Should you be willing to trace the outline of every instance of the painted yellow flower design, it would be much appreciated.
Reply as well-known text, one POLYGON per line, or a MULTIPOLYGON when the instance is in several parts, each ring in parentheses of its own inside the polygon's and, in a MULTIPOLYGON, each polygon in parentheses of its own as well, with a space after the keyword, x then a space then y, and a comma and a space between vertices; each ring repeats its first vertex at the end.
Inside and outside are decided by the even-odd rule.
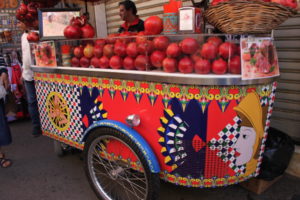
POLYGON ((69 108, 65 99, 59 93, 55 92, 51 92, 48 96, 47 98, 46 107, 49 119, 56 128, 61 131, 66 131, 64 130, 68 129, 70 120, 70 115, 69 108))

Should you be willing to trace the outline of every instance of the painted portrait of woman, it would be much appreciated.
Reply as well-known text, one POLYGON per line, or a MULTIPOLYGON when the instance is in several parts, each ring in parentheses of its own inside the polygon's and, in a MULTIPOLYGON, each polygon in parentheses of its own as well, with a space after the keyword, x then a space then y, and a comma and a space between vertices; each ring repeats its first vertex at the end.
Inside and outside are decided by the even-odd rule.
POLYGON ((235 164, 238 166, 242 165, 246 165, 246 171, 244 175, 247 176, 255 172, 257 166, 261 144, 261 141, 264 135, 264 130, 266 114, 266 109, 262 108, 258 94, 254 92, 247 94, 247 96, 241 101, 239 105, 234 108, 241 120, 239 137, 233 147, 237 153, 235 155, 236 159, 235 164))

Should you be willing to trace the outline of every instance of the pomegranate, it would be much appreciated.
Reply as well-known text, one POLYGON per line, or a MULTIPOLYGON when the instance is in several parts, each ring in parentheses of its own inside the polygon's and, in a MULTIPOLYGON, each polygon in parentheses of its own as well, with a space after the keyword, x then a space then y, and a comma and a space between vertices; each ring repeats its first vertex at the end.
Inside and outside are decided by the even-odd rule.
POLYGON ((102 46, 103 47, 106 43, 104 39, 98 39, 94 41, 94 45, 97 46, 102 46))
POLYGON ((128 44, 126 50, 127 55, 133 58, 135 58, 138 54, 137 47, 137 43, 133 42, 132 42, 128 44))
POLYGON ((157 16, 151 16, 147 18, 144 23, 145 31, 146 34, 151 35, 156 35, 161 33, 163 29, 163 22, 161 18, 157 16))
POLYGON ((162 66, 162 63, 166 56, 166 53, 163 51, 157 51, 157 50, 153 52, 150 57, 150 61, 152 65, 153 66, 159 68, 163 67, 162 66))
POLYGON ((192 73, 194 69, 194 64, 192 60, 187 56, 186 56, 180 60, 178 66, 179 71, 182 73, 192 73))
POLYGON ((85 24, 82 28, 81 26, 82 36, 84 38, 93 38, 95 34, 95 30, 94 30, 93 26, 92 26, 89 24, 85 24))
POLYGON ((241 74, 241 60, 240 56, 235 56, 231 58, 230 58, 228 62, 228 69, 229 73, 236 74, 241 74))
POLYGON ((93 55, 94 48, 91 44, 87 44, 84 49, 83 52, 84 56, 88 58, 91 58, 94 54, 93 55))
POLYGON ((30 42, 38 42, 39 40, 39 34, 36 32, 30 32, 27 36, 27 40, 30 42))
POLYGON ((73 25, 71 25, 67 26, 64 30, 64 36, 69 39, 76 39, 81 38, 82 34, 82 31, 80 27, 76 25, 72 26, 73 25))
POLYGON ((119 56, 122 57, 126 56, 126 44, 122 42, 116 42, 114 48, 114 53, 119 56))
POLYGON ((30 23, 31 23, 31 20, 32 22, 35 18, 33 14, 31 13, 27 13, 25 16, 26 21, 30 23))
POLYGON ((78 26, 81 27, 85 24, 84 23, 81 17, 73 17, 70 21, 70 25, 74 26, 78 26))
POLYGON ((86 57, 84 55, 81 59, 80 57, 80 66, 86 68, 88 68, 90 64, 90 60, 86 57))
POLYGON ((114 52, 113 51, 113 45, 111 44, 106 44, 103 48, 103 55, 107 57, 108 58, 112 57, 114 52))
POLYGON ((96 45, 95 47, 94 45, 93 54, 93 55, 97 57, 98 58, 102 57, 103 53, 103 46, 96 45))
POLYGON ((135 60, 134 63, 135 68, 139 70, 146 70, 149 63, 149 58, 145 55, 138 55, 135 60))
POLYGON ((37 15, 37 9, 39 6, 37 2, 30 2, 29 4, 28 2, 27 9, 28 13, 31 13, 33 15, 37 15))
POLYGON ((118 42, 126 43, 126 44, 132 41, 132 38, 127 38, 132 35, 130 32, 124 32, 120 33, 119 37, 121 37, 117 39, 117 43, 118 42))
POLYGON ((173 73, 171 72, 176 72, 177 70, 177 63, 176 59, 172 58, 168 58, 168 57, 164 59, 162 63, 163 67, 163 70, 166 72, 173 73))
POLYGON ((213 61, 212 65, 212 69, 213 73, 218 74, 225 74, 227 70, 227 64, 222 58, 218 58, 220 59, 213 61))
POLYGON ((198 74, 208 74, 211 70, 211 64, 209 60, 203 59, 198 59, 200 60, 196 61, 194 68, 195 66, 195 72, 198 74))
POLYGON ((98 58, 94 56, 95 57, 92 57, 91 61, 90 59, 91 66, 93 66, 95 68, 99 68, 99 59, 98 58))
POLYGON ((28 11, 27 8, 26 4, 22 3, 21 3, 19 8, 18 9, 18 13, 21 15, 26 15, 28 11))
POLYGON ((229 42, 225 42, 219 46, 219 55, 223 57, 225 59, 227 59, 234 56, 234 54, 237 50, 237 46, 234 44, 229 42))
POLYGON ((138 52, 141 54, 145 54, 143 55, 147 54, 150 54, 153 50, 154 49, 153 42, 148 40, 146 42, 138 44, 138 52))
POLYGON ((80 61, 77 57, 73 57, 71 60, 71 66, 76 67, 80 67, 80 61))
POLYGON ((108 68, 109 66, 109 60, 106 56, 102 56, 99 60, 99 65, 97 65, 101 68, 108 68))
POLYGON ((167 56, 170 57, 175 58, 179 56, 180 56, 181 52, 180 48, 177 43, 172 43, 167 47, 166 52, 167 56))
POLYGON ((181 44, 180 48, 181 46, 181 51, 186 54, 194 54, 197 50, 199 47, 197 40, 193 38, 185 38, 185 39, 181 41, 180 46, 181 44))
POLYGON ((160 37, 155 37, 153 41, 154 47, 157 50, 165 51, 167 48, 169 44, 169 38, 165 36, 158 36, 160 37))
POLYGON ((195 62, 196 62, 201 59, 202 59, 201 54, 201 49, 199 49, 196 51, 197 52, 191 55, 191 59, 195 62))
POLYGON ((218 53, 218 49, 217 45, 208 42, 204 44, 203 45, 201 49, 201 56, 206 59, 215 59, 218 53))
POLYGON ((218 47, 223 43, 222 39, 220 37, 214 36, 212 36, 207 39, 207 43, 211 43, 217 46, 218 47))
POLYGON ((79 47, 75 47, 73 51, 74 56, 78 57, 76 58, 81 58, 83 55, 83 47, 81 46, 77 46, 79 47))
POLYGON ((112 33, 114 34, 109 34, 107 38, 106 39, 106 43, 109 44, 114 44, 115 43, 117 39, 114 37, 118 37, 120 35, 117 33, 112 33))
POLYGON ((144 32, 142 31, 143 32, 139 32, 136 37, 136 43, 138 44, 143 43, 147 41, 147 37, 146 37, 144 32))
POLYGON ((121 69, 123 64, 122 58, 119 56, 113 56, 110 58, 109 65, 112 69, 121 69))
POLYGON ((123 63, 124 69, 131 70, 135 69, 134 64, 134 59, 131 57, 128 56, 124 58, 123 63))

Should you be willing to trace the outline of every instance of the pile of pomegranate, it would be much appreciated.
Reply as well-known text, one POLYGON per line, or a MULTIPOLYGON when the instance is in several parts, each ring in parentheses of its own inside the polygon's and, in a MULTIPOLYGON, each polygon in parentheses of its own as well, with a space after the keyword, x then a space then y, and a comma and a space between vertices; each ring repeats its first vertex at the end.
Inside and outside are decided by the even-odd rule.
POLYGON ((219 37, 209 37, 202 43, 191 37, 187 37, 180 41, 171 41, 169 37, 160 35, 153 37, 148 37, 143 31, 137 34, 133 33, 110 34, 107 38, 95 40, 94 42, 89 41, 86 45, 81 45, 74 48, 71 63, 73 67, 83 67, 106 68, 116 69, 139 70, 160 70, 171 73, 173 72, 206 74, 210 73, 219 74, 231 73, 240 75, 241 71, 240 50, 238 45, 232 42, 224 41, 219 37))
POLYGON ((40 8, 44 8, 46 5, 42 3, 38 2, 31 2, 26 5, 25 3, 21 3, 19 7, 16 12, 16 18, 20 21, 24 23, 27 27, 29 27, 37 29, 38 27, 39 22, 38 21, 38 15, 37 9, 40 8))
POLYGON ((89 24, 88 21, 87 16, 83 15, 79 17, 74 17, 70 20, 70 24, 64 29, 64 36, 69 39, 90 38, 93 38, 95 34, 95 32, 94 27, 89 24))

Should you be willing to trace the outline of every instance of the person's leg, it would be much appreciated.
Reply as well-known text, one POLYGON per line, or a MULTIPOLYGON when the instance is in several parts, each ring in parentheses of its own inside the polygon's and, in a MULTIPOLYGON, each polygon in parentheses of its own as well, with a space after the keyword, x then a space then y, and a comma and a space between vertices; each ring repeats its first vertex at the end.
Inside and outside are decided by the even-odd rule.
POLYGON ((41 127, 39 114, 37 101, 36 92, 34 84, 34 81, 24 81, 26 92, 28 104, 28 109, 31 119, 33 127, 33 130, 32 135, 37 136, 41 135, 41 127))
POLYGON ((12 162, 11 160, 5 158, 5 155, 1 148, 1 146, 10 144, 12 141, 10 130, 10 128, 9 128, 5 114, 4 104, 4 100, 2 99, 0 99, 0 167, 5 168, 11 166, 12 162))
POLYGON ((10 144, 12 141, 11 133, 10 130, 5 113, 4 100, 2 99, 0 99, 0 147, 6 145, 10 144))

